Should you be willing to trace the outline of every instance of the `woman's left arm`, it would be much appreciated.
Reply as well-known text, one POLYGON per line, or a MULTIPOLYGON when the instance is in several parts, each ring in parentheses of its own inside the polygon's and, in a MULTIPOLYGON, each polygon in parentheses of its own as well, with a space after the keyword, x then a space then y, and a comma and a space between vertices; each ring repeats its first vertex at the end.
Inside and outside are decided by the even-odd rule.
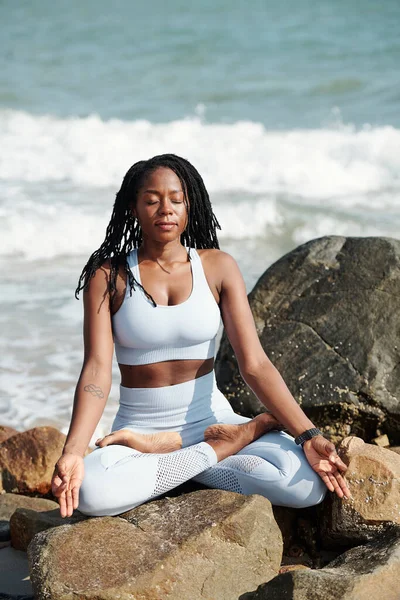
MULTIPOLYGON (((220 309, 225 330, 236 356, 242 377, 258 398, 285 427, 295 437, 315 427, 312 421, 307 417, 290 392, 280 374, 264 352, 258 337, 248 300, 244 281, 236 262, 230 255, 220 252, 215 256, 214 270, 216 267, 219 275, 220 309)), ((341 497, 350 497, 350 493, 340 471, 344 472, 347 468, 336 453, 335 446, 321 434, 303 443, 304 452, 311 466, 322 478, 330 491, 334 491, 341 497)))

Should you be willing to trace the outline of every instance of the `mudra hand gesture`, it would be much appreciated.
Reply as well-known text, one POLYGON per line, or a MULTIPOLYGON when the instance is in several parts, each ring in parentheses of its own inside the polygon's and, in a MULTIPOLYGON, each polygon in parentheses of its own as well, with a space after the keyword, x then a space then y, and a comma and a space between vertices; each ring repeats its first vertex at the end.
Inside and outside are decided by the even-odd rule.
POLYGON ((310 465, 313 469, 322 479, 330 491, 336 493, 339 498, 351 498, 351 494, 346 482, 341 473, 345 473, 347 467, 337 454, 334 444, 321 435, 317 435, 311 439, 306 441, 303 446, 304 452, 310 465))
POLYGON ((80 455, 70 454, 62 454, 55 466, 51 484, 52 493, 58 499, 60 506, 60 512, 62 517, 70 516, 73 514, 73 510, 78 508, 79 500, 79 492, 84 476, 84 463, 83 459, 80 455))

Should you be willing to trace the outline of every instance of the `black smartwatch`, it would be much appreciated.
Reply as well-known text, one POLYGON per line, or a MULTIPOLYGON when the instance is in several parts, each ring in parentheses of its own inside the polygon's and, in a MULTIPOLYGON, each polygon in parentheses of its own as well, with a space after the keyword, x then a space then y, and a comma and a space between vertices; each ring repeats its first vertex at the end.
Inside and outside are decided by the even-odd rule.
POLYGON ((299 445, 303 446, 304 442, 311 439, 316 436, 319 435, 323 435, 323 433, 317 428, 312 428, 305 431, 294 439, 295 443, 299 445))

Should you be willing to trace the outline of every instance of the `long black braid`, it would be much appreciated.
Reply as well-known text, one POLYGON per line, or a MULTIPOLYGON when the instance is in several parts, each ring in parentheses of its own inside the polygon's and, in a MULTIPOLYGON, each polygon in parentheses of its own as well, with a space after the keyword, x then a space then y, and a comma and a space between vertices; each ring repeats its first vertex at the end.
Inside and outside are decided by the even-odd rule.
POLYGON ((81 274, 75 293, 77 299, 81 290, 87 290, 91 279, 98 268, 108 260, 110 261, 110 271, 109 290, 112 298, 116 292, 116 279, 120 267, 124 267, 130 287, 130 294, 136 285, 142 288, 149 299, 156 305, 153 299, 134 277, 127 263, 127 257, 131 250, 140 246, 142 239, 142 233, 140 225, 133 215, 131 208, 135 204, 138 191, 147 175, 158 168, 163 167, 171 169, 179 177, 184 195, 184 199, 188 213, 188 224, 181 236, 181 243, 189 248, 219 248, 216 230, 221 228, 212 210, 210 199, 202 178, 198 172, 188 160, 173 154, 162 154, 149 159, 137 162, 130 168, 124 177, 121 187, 117 194, 110 221, 107 227, 105 240, 101 245, 90 257, 81 274))

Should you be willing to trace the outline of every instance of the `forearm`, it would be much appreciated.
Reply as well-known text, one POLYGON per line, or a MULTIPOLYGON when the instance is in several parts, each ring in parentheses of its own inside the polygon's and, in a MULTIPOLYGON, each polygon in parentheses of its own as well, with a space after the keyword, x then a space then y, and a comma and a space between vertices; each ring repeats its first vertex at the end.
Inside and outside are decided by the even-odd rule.
POLYGON ((84 456, 86 450, 97 425, 102 415, 111 387, 111 374, 107 368, 103 368, 99 365, 84 365, 76 387, 71 422, 62 454, 69 453, 77 454, 84 456))
POLYGON ((243 378, 248 386, 249 386, 257 397, 271 412, 276 419, 281 422, 290 433, 294 436, 299 435, 308 429, 315 427, 311 420, 304 413, 291 394, 279 372, 267 358, 266 361, 247 373, 242 373, 243 378))

